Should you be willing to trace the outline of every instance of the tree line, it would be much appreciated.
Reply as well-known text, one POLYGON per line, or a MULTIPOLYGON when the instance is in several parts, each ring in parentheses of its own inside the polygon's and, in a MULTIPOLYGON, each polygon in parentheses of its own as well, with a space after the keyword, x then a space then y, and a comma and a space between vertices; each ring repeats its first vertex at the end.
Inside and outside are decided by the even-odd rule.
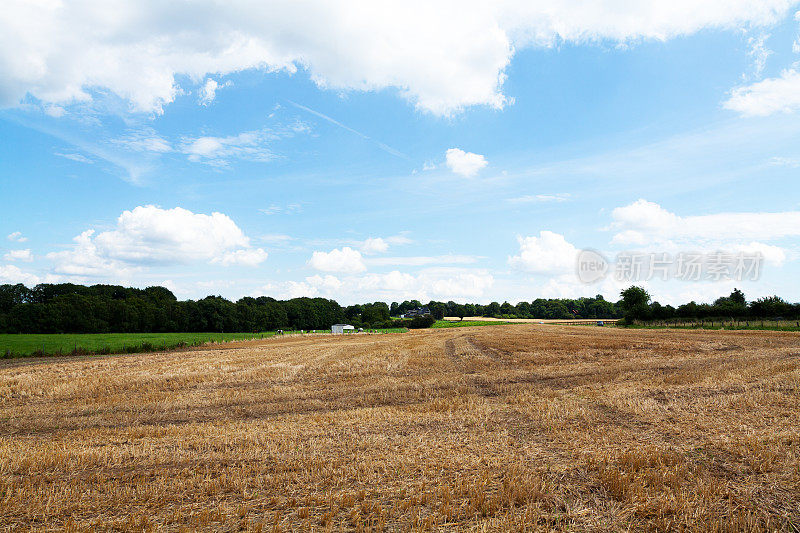
POLYGON ((694 319, 735 319, 739 320, 772 319, 800 320, 800 303, 790 303, 777 296, 764 297, 748 302, 743 292, 737 288, 733 290, 729 296, 720 297, 712 303, 697 303, 693 301, 674 307, 670 305, 661 305, 658 301, 653 301, 649 293, 642 287, 633 286, 621 292, 620 308, 626 321, 631 322, 635 320, 645 321, 653 320, 694 319))
POLYGON ((21 284, 0 286, 0 333, 64 333, 256 332, 281 329, 302 330, 327 329, 335 323, 347 323, 363 328, 428 327, 432 319, 402 320, 397 318, 411 310, 427 306, 432 318, 483 316, 501 318, 563 319, 577 318, 594 319, 627 317, 633 320, 720 317, 800 317, 800 304, 790 304, 776 296, 747 302, 742 292, 737 289, 729 296, 720 298, 712 304, 687 303, 676 308, 651 301, 650 295, 638 286, 622 291, 620 302, 609 302, 601 296, 573 299, 537 299, 530 302, 480 304, 432 301, 425 304, 417 300, 390 303, 378 302, 344 306, 331 299, 303 297, 280 301, 270 297, 245 297, 233 302, 220 296, 209 296, 203 299, 179 301, 169 289, 156 286, 142 289, 110 285, 42 284, 29 288, 21 284))
POLYGON ((347 323, 364 328, 427 327, 433 322, 427 319, 401 320, 397 318, 413 309, 428 307, 432 318, 482 316, 505 318, 603 318, 620 316, 617 305, 598 296, 594 298, 566 299, 541 299, 515 304, 493 302, 487 305, 432 301, 425 304, 417 300, 390 303, 376 302, 341 307, 336 301, 322 298, 295 298, 281 301, 270 297, 245 297, 234 302, 220 296, 209 296, 203 299, 179 301, 169 289, 157 286, 142 289, 111 285, 85 285, 68 284, 42 284, 29 288, 22 284, 0 285, 0 333, 86 333, 205 332, 243 332, 270 331, 279 329, 302 330, 326 329, 336 323, 347 323))
MULTIPOLYGON (((540 298, 530 302, 523 301, 516 304, 492 302, 486 305, 469 303, 461 304, 452 301, 444 302, 431 302, 425 305, 436 319, 440 319, 446 316, 459 318, 475 316, 503 318, 556 319, 585 318, 589 319, 600 318, 617 318, 622 316, 616 303, 605 300, 601 294, 591 298, 566 299, 546 299, 540 298)), ((391 303, 390 314, 395 316, 422 306, 417 299, 400 303, 391 303)))
POLYGON ((12 285, 0 285, 0 333, 102 333, 113 332, 126 333, 163 332, 235 332, 266 331, 280 329, 323 329, 344 319, 343 309, 334 301, 321 298, 302 298, 280 301, 267 297, 245 297, 234 303, 219 296, 211 296, 198 300, 178 301, 172 292, 163 287, 151 287, 140 289, 109 285, 40 284, 29 290, 22 284, 12 285))

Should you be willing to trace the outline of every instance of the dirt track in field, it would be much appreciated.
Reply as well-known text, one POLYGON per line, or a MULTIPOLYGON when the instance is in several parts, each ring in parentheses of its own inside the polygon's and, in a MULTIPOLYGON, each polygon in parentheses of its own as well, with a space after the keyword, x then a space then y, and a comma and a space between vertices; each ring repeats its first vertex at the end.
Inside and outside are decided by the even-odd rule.
POLYGON ((800 526, 800 334, 754 331, 625 330, 618 328, 522 325, 414 331, 406 334, 292 337, 199 351, 0 362, 0 529, 195 530, 681 530, 791 530, 800 526))

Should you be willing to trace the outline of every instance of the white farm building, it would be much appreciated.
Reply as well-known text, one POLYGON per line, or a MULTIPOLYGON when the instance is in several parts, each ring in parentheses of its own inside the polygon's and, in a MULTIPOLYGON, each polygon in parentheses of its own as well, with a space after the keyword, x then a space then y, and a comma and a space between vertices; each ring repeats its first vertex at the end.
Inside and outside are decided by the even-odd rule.
POLYGON ((331 330, 332 334, 343 334, 346 330, 350 330, 351 331, 355 329, 354 326, 347 324, 336 324, 331 327, 331 330))

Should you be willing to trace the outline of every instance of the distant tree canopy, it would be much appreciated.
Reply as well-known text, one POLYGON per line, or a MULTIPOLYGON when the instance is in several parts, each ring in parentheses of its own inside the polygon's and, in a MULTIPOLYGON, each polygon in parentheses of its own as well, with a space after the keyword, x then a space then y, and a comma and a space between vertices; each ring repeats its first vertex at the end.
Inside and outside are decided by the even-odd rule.
MULTIPOLYGON (((562 319, 577 318, 616 318, 622 316, 616 304, 605 300, 600 294, 595 297, 572 299, 538 299, 531 302, 522 301, 514 305, 508 302, 501 303, 493 302, 485 305, 469 303, 465 304, 459 304, 453 301, 443 302, 432 301, 425 305, 430 311, 433 318, 454 317, 459 318, 475 316, 502 318, 562 319)), ((393 302, 390 306, 390 316, 398 316, 412 310, 423 306, 418 300, 400 302, 393 302)))
POLYGON ((645 309, 637 307, 638 312, 631 318, 646 319, 650 318, 659 320, 679 318, 686 319, 705 319, 709 318, 730 319, 800 319, 800 303, 789 303, 777 296, 766 297, 757 299, 748 303, 742 291, 735 288, 729 296, 716 299, 712 304, 699 304, 693 301, 680 305, 676 308, 669 305, 663 306, 657 302, 653 302, 645 309))
POLYGON ((321 298, 298 298, 282 301, 269 297, 246 297, 234 302, 219 296, 211 296, 198 300, 180 301, 165 287, 131 288, 112 285, 43 284, 30 288, 18 285, 0 285, 0 333, 46 333, 231 332, 266 331, 280 329, 328 329, 332 324, 345 322, 365 328, 411 326, 411 322, 391 319, 411 310, 428 307, 431 319, 419 320, 412 325, 420 328, 444 317, 487 316, 501 318, 565 319, 574 318, 594 319, 628 317, 635 319, 701 318, 710 317, 797 318, 800 314, 800 304, 791 304, 776 296, 759 299, 748 303, 739 289, 711 304, 688 303, 675 308, 650 301, 650 295, 641 287, 632 287, 622 292, 619 303, 606 301, 602 296, 574 299, 537 299, 531 302, 480 304, 432 301, 424 305, 418 300, 391 303, 377 302, 342 307, 333 300, 321 298))
POLYGON ((268 297, 244 298, 235 303, 219 296, 209 296, 200 300, 178 301, 171 291, 162 287, 139 289, 107 285, 84 286, 69 284, 42 284, 30 289, 22 285, 0 285, 0 333, 66 333, 155 332, 264 331, 279 329, 323 329, 344 320, 344 311, 335 301, 321 298, 302 298, 280 301, 268 297))

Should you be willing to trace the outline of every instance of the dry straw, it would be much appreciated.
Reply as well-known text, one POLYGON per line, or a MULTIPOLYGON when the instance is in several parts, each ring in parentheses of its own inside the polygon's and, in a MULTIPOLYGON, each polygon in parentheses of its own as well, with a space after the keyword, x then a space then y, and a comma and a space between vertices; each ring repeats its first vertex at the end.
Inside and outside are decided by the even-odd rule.
POLYGON ((402 335, 288 338, 185 352, 119 356, 5 361, 0 364, 0 528, 64 530, 188 530, 317 531, 498 530, 689 530, 694 531, 793 530, 800 522, 800 334, 774 332, 634 331, 571 326, 519 325, 414 332, 402 335))

